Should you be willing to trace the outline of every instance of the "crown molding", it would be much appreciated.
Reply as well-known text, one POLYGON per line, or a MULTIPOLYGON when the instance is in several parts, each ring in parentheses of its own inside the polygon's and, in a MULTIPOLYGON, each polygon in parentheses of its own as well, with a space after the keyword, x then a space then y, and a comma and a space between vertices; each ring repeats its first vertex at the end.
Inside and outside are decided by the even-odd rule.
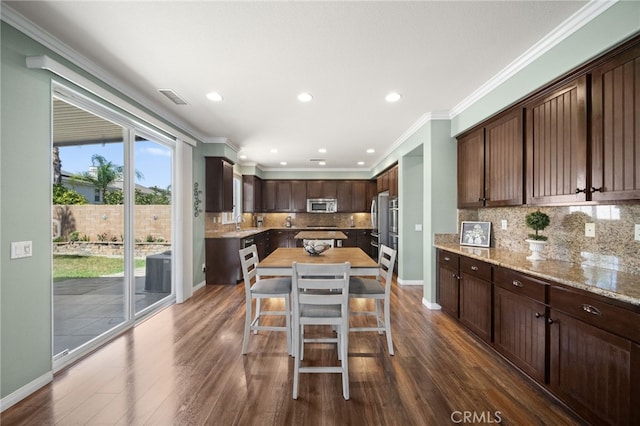
POLYGON ((615 4, 620 0, 597 0, 595 1, 590 1, 578 11, 564 21, 558 26, 530 48, 458 104, 451 109, 449 113, 451 119, 457 116, 483 97, 498 87, 510 78, 574 33, 615 4))
POLYGON ((225 137, 207 137, 202 139, 202 142, 206 144, 228 144, 230 143, 230 139, 225 137))
POLYGON ((177 127, 201 141, 204 136, 199 132, 189 126, 171 112, 155 102, 149 99, 133 87, 109 73, 81 54, 17 12, 4 3, 0 9, 0 19, 23 33, 34 40, 62 57, 81 69, 142 106, 158 115, 173 127, 177 127))

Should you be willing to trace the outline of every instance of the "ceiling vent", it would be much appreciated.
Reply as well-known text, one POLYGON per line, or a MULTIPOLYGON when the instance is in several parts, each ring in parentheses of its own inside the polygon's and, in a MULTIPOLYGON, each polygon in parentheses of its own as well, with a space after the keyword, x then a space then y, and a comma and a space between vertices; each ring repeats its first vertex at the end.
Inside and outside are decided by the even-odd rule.
POLYGON ((164 95, 175 104, 178 105, 187 105, 189 104, 174 91, 171 89, 158 89, 160 93, 164 95))
POLYGON ((308 161, 313 162, 318 162, 327 161, 324 159, 315 159, 313 158, 308 161))

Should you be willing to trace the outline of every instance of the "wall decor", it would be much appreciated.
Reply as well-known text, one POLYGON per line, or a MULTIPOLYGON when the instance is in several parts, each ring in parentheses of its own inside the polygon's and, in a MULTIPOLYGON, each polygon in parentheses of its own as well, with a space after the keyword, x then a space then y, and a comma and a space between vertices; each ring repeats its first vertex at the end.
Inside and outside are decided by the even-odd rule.
POLYGON ((464 221, 461 223, 460 240, 460 244, 463 245, 486 247, 490 247, 491 222, 464 221))

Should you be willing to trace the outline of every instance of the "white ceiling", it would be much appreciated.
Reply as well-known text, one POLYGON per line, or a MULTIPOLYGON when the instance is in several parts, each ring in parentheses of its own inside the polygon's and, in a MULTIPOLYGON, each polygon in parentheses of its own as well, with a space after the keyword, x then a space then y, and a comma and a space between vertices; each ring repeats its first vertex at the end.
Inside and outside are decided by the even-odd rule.
POLYGON ((436 1, 340 2, 304 1, 282 2, 151 1, 135 2, 66 1, 3 2, 80 55, 79 59, 98 68, 102 77, 120 86, 135 98, 203 140, 226 138, 248 158, 240 162, 255 163, 263 170, 371 170, 416 122, 429 113, 448 113, 584 5, 585 1, 436 1), (157 91, 169 87, 189 103, 178 107, 157 91), (402 99, 394 104, 385 103, 384 96, 391 91, 402 93, 402 99), (212 103, 204 95, 215 90, 225 97, 221 103, 212 103), (295 96, 304 91, 312 93, 314 100, 306 104, 298 102, 295 96), (313 158, 327 159, 324 167, 308 161, 313 158), (327 154, 318 154, 318 148, 327 148, 327 154), (374 148, 376 154, 365 154, 367 148, 374 148))

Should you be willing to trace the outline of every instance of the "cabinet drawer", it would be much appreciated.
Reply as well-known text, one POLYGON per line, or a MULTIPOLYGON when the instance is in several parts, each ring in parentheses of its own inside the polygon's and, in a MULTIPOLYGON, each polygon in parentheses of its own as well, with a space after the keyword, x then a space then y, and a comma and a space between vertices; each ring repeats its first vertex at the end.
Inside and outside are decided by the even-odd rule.
POLYGON ((465 273, 491 282, 491 274, 492 268, 490 264, 474 259, 462 256, 460 259, 460 274, 465 273))
POLYGON ((515 271, 499 267, 496 267, 494 271, 494 284, 518 294, 531 298, 542 303, 546 303, 546 299, 545 294, 548 283, 515 271))
POLYGON ((459 255, 450 252, 439 250, 438 253, 438 262, 442 265, 448 265, 449 267, 457 270, 458 268, 459 255))
POLYGON ((602 329, 640 343, 640 314, 617 306, 612 305, 595 298, 589 297, 582 292, 574 291, 551 285, 549 294, 550 304, 552 308, 566 313, 583 321, 602 329))

